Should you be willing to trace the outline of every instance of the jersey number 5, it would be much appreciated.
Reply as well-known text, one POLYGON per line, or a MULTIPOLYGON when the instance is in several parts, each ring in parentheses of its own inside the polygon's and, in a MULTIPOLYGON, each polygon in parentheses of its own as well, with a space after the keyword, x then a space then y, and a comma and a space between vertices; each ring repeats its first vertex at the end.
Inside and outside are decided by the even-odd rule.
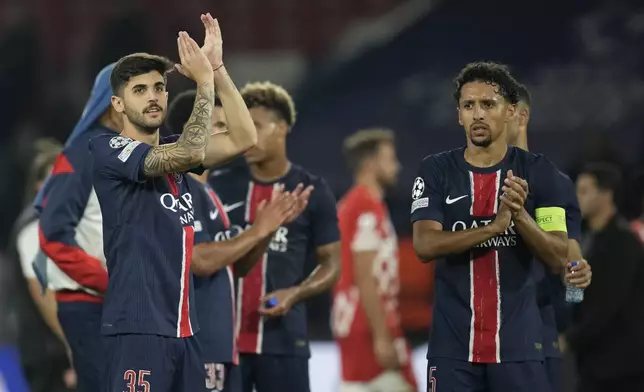
POLYGON ((133 370, 127 370, 124 374, 124 379, 127 383, 127 388, 128 388, 125 392, 137 392, 137 385, 142 387, 141 392, 150 392, 150 385, 149 381, 145 381, 145 377, 151 374, 151 371, 145 370, 139 370, 137 378, 137 373, 133 370))
POLYGON ((427 388, 427 392, 436 392, 436 383, 435 372, 437 368, 434 365, 433 367, 429 367, 428 372, 428 377, 427 375, 428 381, 427 388))
POLYGON ((215 363, 205 363, 206 377, 206 389, 209 390, 221 391, 224 389, 225 381, 225 367, 223 364, 215 363))

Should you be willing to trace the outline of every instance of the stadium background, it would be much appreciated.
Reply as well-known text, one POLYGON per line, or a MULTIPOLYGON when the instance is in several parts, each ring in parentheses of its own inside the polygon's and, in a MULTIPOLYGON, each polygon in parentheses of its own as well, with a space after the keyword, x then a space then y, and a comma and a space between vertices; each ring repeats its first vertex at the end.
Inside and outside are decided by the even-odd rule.
MULTIPOLYGON (((405 327, 417 346, 422 369, 426 331, 430 323, 432 295, 432 267, 419 263, 410 247, 408 216, 411 183, 419 160, 426 155, 463 144, 463 134, 456 121, 452 98, 452 78, 465 63, 482 58, 508 63, 515 75, 533 91, 533 108, 529 136, 531 150, 544 153, 572 176, 586 161, 614 161, 624 169, 628 185, 622 205, 623 213, 632 218, 641 214, 644 147, 640 106, 644 97, 644 5, 637 2, 584 0, 525 2, 498 0, 492 2, 417 0, 326 0, 322 2, 287 0, 181 0, 180 6, 173 0, 114 0, 107 2, 80 0, 0 0, 0 88, 2 92, 0 148, 0 253, 7 245, 12 223, 27 201, 23 196, 26 170, 33 155, 32 143, 39 136, 51 136, 64 141, 81 112, 97 70, 126 54, 143 50, 177 59, 175 33, 182 28, 201 40, 200 12, 210 12, 220 20, 224 38, 224 60, 239 87, 250 80, 271 80, 287 87, 295 97, 299 117, 289 140, 290 159, 325 177, 339 198, 352 182, 340 152, 341 140, 349 133, 361 127, 384 126, 396 130, 403 169, 399 185, 387 200, 401 241, 402 311, 405 327)), ((328 299, 323 296, 310 302, 311 338, 317 342, 311 366, 313 391, 326 392, 315 379, 336 383, 337 373, 315 377, 315 371, 340 369, 329 340, 328 299)), ((169 86, 171 96, 191 86, 182 76, 172 75, 169 86)))

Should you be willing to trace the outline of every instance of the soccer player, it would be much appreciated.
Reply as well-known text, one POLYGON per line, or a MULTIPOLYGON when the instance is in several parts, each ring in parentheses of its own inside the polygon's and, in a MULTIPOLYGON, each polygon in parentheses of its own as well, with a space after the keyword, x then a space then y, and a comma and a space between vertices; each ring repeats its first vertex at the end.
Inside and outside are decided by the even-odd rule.
MULTIPOLYGON (((306 207, 312 188, 302 191, 302 187, 297 188, 291 197, 277 188, 268 205, 259 210, 254 225, 236 237, 229 238, 230 222, 226 210, 215 192, 207 183, 209 169, 200 175, 192 173, 187 178, 190 185, 195 215, 195 246, 192 259, 192 271, 197 276, 194 281, 198 320, 201 330, 196 336, 201 346, 206 374, 206 389, 229 392, 239 391, 241 387, 240 375, 237 368, 238 358, 236 346, 234 276, 244 276, 258 261, 266 251, 272 235, 283 223, 294 220, 306 207)), ((235 90, 229 93, 219 90, 220 99, 216 98, 213 113, 213 133, 227 133, 229 127, 233 129, 246 121, 253 122, 239 91, 235 90)), ((196 97, 196 90, 189 90, 178 95, 169 106, 166 123, 171 130, 181 130, 189 117, 196 97)))
POLYGON ((354 173, 354 185, 340 201, 338 209, 343 265, 340 279, 333 292, 334 297, 331 323, 334 336, 339 345, 342 365, 342 392, 409 392, 418 390, 410 362, 410 350, 401 327, 398 307, 399 281, 399 265, 397 237, 384 200, 386 191, 395 186, 400 168, 395 151, 394 135, 390 130, 372 129, 359 131, 345 139, 344 151, 350 167, 354 173))
POLYGON ((549 388, 543 357, 542 323, 536 300, 536 282, 533 263, 539 260, 554 273, 561 273, 565 267, 568 247, 565 219, 566 198, 559 185, 557 168, 544 157, 506 144, 506 124, 515 115, 518 85, 505 66, 489 62, 467 64, 457 77, 454 97, 458 106, 458 118, 466 133, 466 147, 427 156, 422 162, 413 185, 411 215, 414 248, 420 259, 426 262, 437 260, 435 283, 436 300, 428 354, 428 379, 431 391, 543 391, 549 388))
MULTIPOLYGON (((545 275, 538 284, 537 293, 537 299, 543 324, 543 340, 545 362, 552 391, 557 391, 561 389, 562 383, 560 376, 563 365, 562 352, 559 343, 558 333, 565 331, 565 319, 555 317, 565 311, 564 288, 559 274, 551 274, 546 271, 545 275)), ((566 213, 566 224, 568 232, 568 262, 565 279, 571 284, 583 289, 587 287, 590 283, 592 273, 590 265, 583 259, 580 246, 581 228, 581 216, 575 186, 568 176, 560 172, 561 185, 568 199, 565 207, 566 213)), ((507 143, 528 151, 527 136, 527 127, 530 116, 531 99, 528 89, 523 85, 519 85, 518 92, 518 101, 515 115, 507 124, 507 143)))
POLYGON ((105 135, 91 139, 90 146, 94 159, 94 183, 103 214, 105 250, 109 275, 109 283, 103 309, 102 328, 105 339, 107 365, 104 391, 119 392, 124 390, 189 391, 203 390, 205 378, 198 345, 193 336, 199 330, 194 307, 191 267, 194 241, 194 213, 191 193, 183 172, 220 163, 247 149, 256 139, 254 126, 245 126, 234 132, 211 135, 211 126, 215 85, 220 90, 233 84, 223 64, 216 39, 207 39, 202 49, 186 32, 179 32, 178 43, 181 64, 177 69, 197 83, 197 95, 192 113, 179 137, 173 142, 160 141, 159 132, 167 105, 166 75, 175 65, 162 57, 142 53, 125 56, 117 62, 110 79, 113 91, 112 105, 123 116, 124 128, 120 136, 105 135))
POLYGON ((268 82, 247 84, 241 92, 257 128, 258 144, 245 154, 247 165, 215 171, 208 181, 220 197, 229 215, 232 231, 241 231, 255 220, 258 206, 272 194, 274 187, 282 183, 287 191, 293 191, 300 182, 305 186, 314 186, 307 208, 294 222, 281 226, 272 238, 268 251, 246 277, 238 281, 237 324, 243 392, 251 392, 254 386, 257 392, 288 391, 309 391, 308 359, 310 355, 307 336, 306 311, 302 300, 327 290, 336 282, 340 271, 340 251, 335 198, 324 180, 289 161, 286 154, 286 138, 295 121, 295 110, 291 96, 281 87, 268 82), (315 256, 319 265, 307 278, 304 274, 305 262, 309 256, 315 256))
POLYGON ((114 64, 105 67, 97 76, 83 115, 69 138, 65 148, 56 160, 41 201, 36 203, 36 208, 40 210, 39 225, 40 246, 51 262, 44 257, 36 259, 34 267, 42 284, 54 291, 58 309, 58 317, 72 354, 74 367, 77 373, 79 391, 99 391, 102 385, 101 378, 104 367, 103 343, 100 331, 103 297, 107 288, 108 277, 103 250, 102 221, 101 211, 93 184, 92 159, 88 147, 89 139, 102 134, 117 135, 123 125, 121 117, 110 104, 112 91, 108 80, 114 64))

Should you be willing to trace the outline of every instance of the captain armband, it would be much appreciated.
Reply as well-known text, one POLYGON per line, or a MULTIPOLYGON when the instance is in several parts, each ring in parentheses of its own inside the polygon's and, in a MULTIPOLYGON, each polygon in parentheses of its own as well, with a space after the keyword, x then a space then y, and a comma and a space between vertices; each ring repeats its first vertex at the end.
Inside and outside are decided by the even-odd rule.
POLYGON ((558 207, 543 207, 535 209, 535 220, 538 226, 543 230, 547 232, 556 231, 567 232, 566 219, 566 213, 564 208, 558 207))

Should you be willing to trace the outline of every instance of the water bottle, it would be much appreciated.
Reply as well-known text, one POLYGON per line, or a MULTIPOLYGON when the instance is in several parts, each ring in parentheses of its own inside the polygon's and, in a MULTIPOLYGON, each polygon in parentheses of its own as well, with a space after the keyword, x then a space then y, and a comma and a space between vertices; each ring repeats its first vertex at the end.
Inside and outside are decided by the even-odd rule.
MULTIPOLYGON (((581 303, 584 297, 584 289, 578 288, 566 282, 566 293, 565 298, 566 302, 570 304, 581 303)), ((573 267, 577 266, 579 262, 578 261, 574 261, 571 263, 573 267)))

